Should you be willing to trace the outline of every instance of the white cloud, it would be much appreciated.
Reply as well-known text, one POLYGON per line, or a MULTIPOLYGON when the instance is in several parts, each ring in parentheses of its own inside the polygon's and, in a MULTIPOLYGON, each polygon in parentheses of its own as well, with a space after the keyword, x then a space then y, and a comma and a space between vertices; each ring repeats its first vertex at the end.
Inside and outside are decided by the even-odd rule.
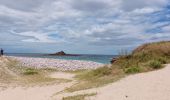
POLYGON ((155 12, 161 10, 157 8, 153 8, 145 7, 147 8, 136 9, 132 12, 138 14, 146 14, 155 12))
POLYGON ((140 9, 148 7, 157 8, 161 8, 168 4, 168 0, 122 0, 122 5, 121 5, 123 9, 123 10, 128 11, 132 11, 136 9, 140 9))
POLYGON ((161 29, 165 32, 169 33, 170 36, 170 25, 164 27, 161 29))
POLYGON ((19 35, 29 37, 32 39, 25 39, 21 41, 28 42, 39 42, 50 43, 57 42, 51 38, 46 34, 37 32, 33 32, 31 31, 29 32, 15 33, 13 33, 19 35))

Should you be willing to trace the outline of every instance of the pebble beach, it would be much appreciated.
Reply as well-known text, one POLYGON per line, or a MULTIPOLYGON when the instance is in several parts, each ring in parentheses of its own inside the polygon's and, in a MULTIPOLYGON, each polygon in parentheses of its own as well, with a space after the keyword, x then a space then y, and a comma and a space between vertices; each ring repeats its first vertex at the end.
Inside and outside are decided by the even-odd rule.
POLYGON ((40 68, 55 68, 62 71, 73 71, 77 70, 90 69, 94 69, 104 66, 104 64, 90 61, 86 61, 74 60, 68 60, 58 59, 42 58, 25 57, 20 57, 8 56, 10 58, 18 61, 20 65, 21 66, 26 67, 39 69, 40 68))

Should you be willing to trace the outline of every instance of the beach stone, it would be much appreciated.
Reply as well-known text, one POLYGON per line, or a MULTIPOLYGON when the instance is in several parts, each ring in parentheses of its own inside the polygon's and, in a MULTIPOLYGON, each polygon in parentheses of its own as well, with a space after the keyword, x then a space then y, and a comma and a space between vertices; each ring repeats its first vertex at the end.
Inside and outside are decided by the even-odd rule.
POLYGON ((41 68, 55 68, 62 71, 69 71, 67 70, 72 71, 86 69, 95 69, 101 67, 102 67, 105 65, 100 63, 90 61, 86 61, 74 60, 65 60, 57 59, 45 58, 41 58, 25 57, 14 57, 10 56, 9 58, 14 59, 18 61, 19 61, 19 65, 25 67, 38 68, 36 69, 41 68))

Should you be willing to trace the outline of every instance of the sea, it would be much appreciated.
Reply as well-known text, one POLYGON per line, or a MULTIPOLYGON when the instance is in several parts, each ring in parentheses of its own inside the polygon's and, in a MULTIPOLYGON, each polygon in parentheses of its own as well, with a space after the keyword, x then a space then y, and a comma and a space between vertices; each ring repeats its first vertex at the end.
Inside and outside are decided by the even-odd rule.
POLYGON ((36 53, 32 54, 34 53, 8 53, 4 55, 11 56, 23 57, 27 57, 42 58, 50 58, 57 59, 72 60, 78 60, 91 61, 100 63, 105 64, 110 64, 111 59, 114 58, 118 57, 118 55, 96 55, 86 54, 82 54, 79 56, 53 56, 45 54, 40 54, 36 53))

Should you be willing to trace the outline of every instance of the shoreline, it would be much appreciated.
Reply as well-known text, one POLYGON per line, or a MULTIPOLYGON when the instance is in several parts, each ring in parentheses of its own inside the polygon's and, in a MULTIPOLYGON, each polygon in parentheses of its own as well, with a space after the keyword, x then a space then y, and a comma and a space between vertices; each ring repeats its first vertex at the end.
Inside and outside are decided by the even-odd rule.
POLYGON ((41 58, 29 57, 25 57, 11 56, 7 56, 5 57, 10 58, 15 60, 19 62, 19 66, 20 65, 23 67, 34 68, 38 69, 43 68, 53 68, 63 71, 73 71, 77 70, 90 69, 95 69, 101 67, 103 67, 105 64, 95 62, 91 61, 75 60, 69 60, 59 59, 45 58, 41 58))
POLYGON ((52 58, 56 59, 69 60, 76 60, 87 61, 91 61, 104 64, 110 64, 110 60, 111 62, 112 58, 116 58, 120 55, 108 55, 100 54, 102 55, 98 54, 78 54, 82 56, 70 56, 66 55, 64 56, 60 56, 45 54, 46 53, 42 54, 34 53, 35 54, 27 53, 10 53, 12 54, 6 53, 5 56, 9 56, 22 57, 28 57, 43 58, 52 58))

